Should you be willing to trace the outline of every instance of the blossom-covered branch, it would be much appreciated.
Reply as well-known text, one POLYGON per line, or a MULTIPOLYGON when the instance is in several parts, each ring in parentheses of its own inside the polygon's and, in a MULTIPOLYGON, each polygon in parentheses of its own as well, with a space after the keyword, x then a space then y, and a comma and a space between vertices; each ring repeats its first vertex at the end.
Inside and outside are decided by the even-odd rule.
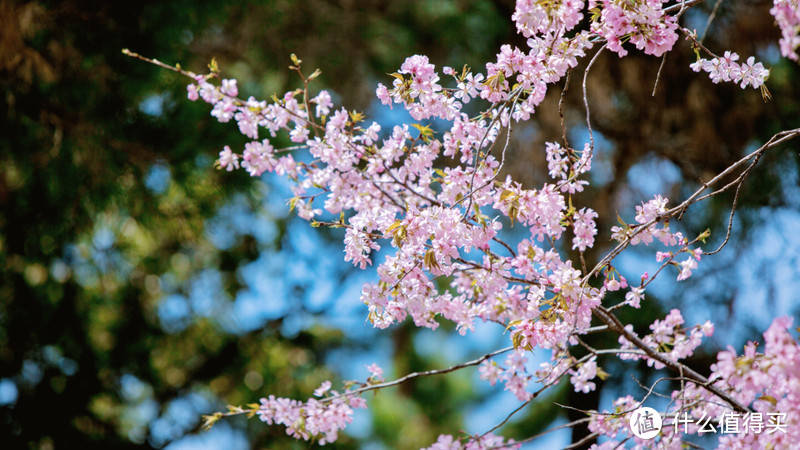
MULTIPOLYGON (((361 113, 335 105, 329 91, 310 92, 319 70, 306 76, 300 60, 292 54, 292 69, 301 77, 302 87, 267 101, 240 97, 236 80, 222 78, 214 62, 209 74, 199 75, 149 60, 189 77, 188 99, 206 101, 219 122, 234 122, 249 141, 240 152, 225 146, 219 154, 217 168, 283 176, 292 183, 291 209, 314 226, 345 227, 344 259, 363 269, 373 264, 377 250, 391 248, 377 267, 377 280, 364 285, 360 294, 370 322, 380 329, 411 319, 416 326, 436 329, 442 320, 452 321, 462 336, 474 328, 476 320, 497 324, 499 331, 509 330, 513 350, 502 364, 489 359, 507 349, 446 369, 409 374, 390 382, 378 382, 378 374, 357 388, 304 402, 270 396, 254 407, 231 412, 256 414, 267 423, 281 424, 296 438, 331 443, 352 416, 352 408, 365 407, 361 393, 392 386, 416 377, 438 375, 480 364, 480 377, 492 384, 502 382, 524 405, 536 396, 527 389, 532 382, 550 386, 567 377, 578 393, 596 389, 594 379, 608 376, 598 364, 598 355, 614 354, 623 359, 642 359, 657 369, 668 368, 680 378, 683 387, 673 395, 680 412, 695 409, 698 401, 713 401, 738 415, 764 409, 757 401, 762 393, 786 409, 795 397, 791 386, 775 390, 767 385, 779 376, 800 380, 793 366, 773 362, 793 351, 797 342, 788 337, 785 319, 776 321, 767 338, 775 342, 763 356, 747 349, 747 362, 758 360, 781 369, 771 372, 755 365, 731 378, 733 353, 724 351, 712 377, 705 377, 682 362, 714 331, 711 322, 687 328, 678 309, 650 325, 651 334, 641 337, 613 313, 622 306, 641 307, 648 284, 662 272, 637 274, 642 283, 632 287, 613 265, 615 258, 632 245, 661 243, 655 260, 678 269, 677 281, 690 278, 705 253, 697 245, 709 236, 688 237, 670 228, 670 219, 681 217, 690 205, 740 185, 763 152, 800 135, 800 129, 784 131, 710 180, 679 205, 669 208, 667 198, 659 195, 635 207, 634 223, 621 222, 610 230, 618 244, 588 271, 582 254, 596 245, 598 211, 577 203, 587 184, 595 149, 587 87, 591 67, 605 49, 622 57, 635 50, 658 57, 674 50, 679 30, 687 36, 698 60, 685 70, 707 71, 713 82, 734 82, 742 88, 759 88, 766 99, 769 70, 752 57, 740 63, 738 54, 726 50, 720 58, 678 23, 683 13, 699 1, 669 5, 664 0, 558 0, 546 1, 518 0, 512 18, 528 47, 503 46, 483 72, 445 67, 440 73, 425 55, 409 56, 392 76, 391 86, 380 83, 375 92, 382 105, 404 107, 416 122, 385 127, 361 113), (601 43, 584 69, 582 90, 590 141, 574 149, 566 142, 545 144, 550 181, 530 189, 502 173, 513 125, 531 119, 554 83, 568 83, 568 74, 601 43), (606 326, 601 331, 615 334, 620 347, 593 349, 581 341, 580 336, 599 329, 592 327, 593 316, 606 326), (526 367, 527 353, 536 349, 550 350, 551 359, 531 374, 526 367), (525 235, 516 242, 506 241, 501 230, 507 225, 524 227, 525 235), (625 302, 608 308, 604 303, 608 293, 626 289, 625 302), (712 192, 704 192, 750 162, 735 180, 712 192), (463 106, 474 101, 484 104, 483 111, 469 116, 463 106), (573 347, 581 345, 590 353, 579 358, 573 355, 573 347), (432 120, 449 123, 443 131, 434 131, 432 120), (567 249, 577 250, 581 260, 569 260, 567 249), (287 138, 295 145, 281 148, 279 143, 287 138)), ((776 1, 772 12, 783 33, 781 48, 785 57, 796 58, 797 2, 776 1)), ((593 418, 594 433, 612 437, 621 432, 620 422, 636 402, 631 398, 618 399, 616 412, 593 418)), ((430 448, 485 448, 515 444, 488 434, 463 440, 444 435, 430 448)), ((319 398, 332 387, 328 381, 316 393, 319 398)), ((748 436, 738 435, 730 442, 750 442, 748 436)), ((669 439, 680 433, 673 425, 669 439)))

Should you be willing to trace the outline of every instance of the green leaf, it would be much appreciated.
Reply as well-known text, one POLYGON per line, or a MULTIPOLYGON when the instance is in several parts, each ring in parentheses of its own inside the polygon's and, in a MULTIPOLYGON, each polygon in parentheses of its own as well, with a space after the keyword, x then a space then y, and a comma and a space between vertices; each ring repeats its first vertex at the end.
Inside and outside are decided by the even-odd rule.
POLYGON ((216 422, 223 417, 223 413, 218 412, 208 415, 203 415, 202 417, 203 421, 202 428, 206 430, 211 429, 216 422))
POLYGON ((207 65, 211 73, 215 73, 216 74, 220 72, 219 66, 217 61, 216 58, 212 58, 211 62, 207 65))
POLYGON ((385 231, 385 233, 390 233, 401 225, 403 223, 399 220, 397 220, 389 226, 385 231))
POLYGON ((398 73, 389 73, 391 74, 386 74, 395 78, 396 78, 402 82, 404 82, 404 76, 398 73))
POLYGON ((440 267, 436 259, 435 252, 431 249, 425 253, 424 258, 424 264, 430 269, 437 269, 437 271, 440 267))
POLYGON ((767 401, 768 402, 774 406, 777 404, 777 399, 773 397, 768 395, 764 395, 757 398, 757 400, 767 401))
POLYGON ((518 319, 510 322, 508 324, 505 328, 504 333, 513 327, 523 322, 523 320, 522 319, 518 319))
POLYGON ((428 126, 424 126, 416 123, 415 124, 411 124, 413 127, 420 131, 420 135, 423 139, 427 140, 433 137, 434 133, 432 129, 428 126))
POLYGON ((619 223, 623 226, 622 227, 627 229, 628 228, 628 224, 623 220, 617 212, 616 215, 618 223, 619 223))
POLYGON ((519 204, 517 200, 514 200, 509 208, 508 215, 511 221, 511 222, 512 227, 517 219, 519 212, 519 204))
POLYGON ((516 195, 515 192, 514 192, 510 190, 505 190, 501 193, 500 197, 500 201, 502 202, 516 195))
POLYGON ((401 246, 402 242, 406 239, 407 235, 407 231, 406 227, 401 225, 394 231, 394 236, 393 240, 396 246, 399 247, 401 246))
POLYGON ((349 114, 352 122, 355 124, 364 120, 365 116, 365 115, 359 112, 355 111, 351 111, 349 114))

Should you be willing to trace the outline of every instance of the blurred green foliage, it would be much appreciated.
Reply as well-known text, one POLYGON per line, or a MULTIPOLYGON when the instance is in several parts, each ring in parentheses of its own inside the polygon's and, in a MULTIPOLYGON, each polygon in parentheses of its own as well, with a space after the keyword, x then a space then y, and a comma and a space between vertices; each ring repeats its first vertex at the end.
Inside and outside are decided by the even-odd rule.
MULTIPOLYGON (((226 76, 239 78, 244 95, 263 97, 295 86, 287 67, 289 53, 300 55, 306 68, 322 68, 319 88, 329 85, 346 105, 362 110, 370 108, 374 85, 412 53, 427 54, 437 66, 470 64, 478 71, 502 43, 524 44, 509 21, 514 1, 462 0, 432 1, 240 1, 106 2, 77 0, 28 2, 0 1, 0 233, 0 380, 12 381, 17 397, 0 407, 0 435, 7 448, 49 448, 67 445, 89 448, 161 447, 199 430, 200 414, 223 409, 224 403, 245 404, 269 393, 304 399, 324 380, 335 376, 324 366, 334 348, 365 349, 369 343, 358 342, 336 328, 316 325, 288 334, 284 327, 294 313, 319 314, 302 303, 253 329, 234 331, 213 314, 194 311, 165 320, 162 308, 172 296, 188 299, 204 274, 221 281, 217 302, 230 305, 247 286, 241 268, 272 252, 291 251, 291 218, 269 206, 271 186, 242 175, 212 170, 215 153, 225 144, 235 146, 245 142, 233 127, 217 124, 204 105, 185 101, 185 79, 121 55, 122 47, 199 73, 216 56, 226 76), (220 245, 208 224, 236 228, 227 218, 230 204, 246 210, 249 222, 269 221, 276 232, 263 236, 250 228, 236 229, 229 245, 220 245), (174 420, 173 407, 190 411, 188 420, 174 420)), ((797 66, 782 61, 775 64, 769 86, 777 100, 769 104, 733 86, 716 86, 687 70, 691 52, 670 54, 655 98, 641 84, 655 80, 656 60, 635 55, 618 64, 616 56, 601 58, 589 82, 596 128, 609 140, 604 152, 613 182, 599 183, 583 198, 605 217, 615 217, 616 202, 632 192, 625 175, 635 164, 652 156, 673 163, 689 183, 669 186, 676 198, 699 178, 723 167, 754 142, 760 142, 798 117, 797 66)), ((474 373, 462 372, 424 379, 370 397, 372 424, 369 440, 394 448, 411 448, 432 443, 439 433, 463 430, 464 410, 487 395, 473 388, 474 373)), ((746 185, 739 203, 743 225, 734 238, 743 243, 757 229, 760 208, 796 208, 790 190, 797 185, 797 159, 769 155, 746 185)), ((756 55, 777 38, 767 15, 751 13, 750 5, 722 6, 708 44, 756 55)), ((541 141, 560 138, 555 89, 537 114, 534 134, 518 130, 510 173, 531 184, 544 174, 541 141)), ((519 439, 543 430, 564 412, 551 402, 596 409, 600 396, 575 396, 567 386, 560 386, 505 429, 519 439)), ((394 375, 457 363, 442 351, 420 354, 413 344, 416 331, 407 324, 392 332, 394 375)), ((232 419, 232 428, 246 429, 248 445, 261 448, 305 448, 305 443, 289 443, 281 428, 232 419)), ((688 228, 724 230, 729 196, 688 220, 688 228)), ((581 124, 582 104, 574 81, 566 101, 569 124, 581 124)), ((655 304, 630 318, 641 327, 665 311, 655 304)), ((359 442, 345 435, 335 447, 356 447, 359 442)), ((309 294, 304 286, 296 286, 298 299, 309 294)), ((634 372, 647 378, 646 367, 638 366, 634 372)), ((719 305, 732 300, 718 292, 719 305)), ((633 369, 612 364, 608 371, 633 369)))
MULTIPOLYGON (((223 402, 243 405, 269 393, 304 399, 324 380, 333 376, 324 366, 327 352, 347 340, 340 331, 316 326, 286 335, 280 331, 287 313, 250 332, 234 332, 200 311, 166 321, 160 311, 169 295, 188 296, 200 273, 217 272, 222 282, 223 302, 230 303, 245 286, 239 270, 267 250, 287 248, 287 219, 266 209, 264 186, 242 175, 214 171, 211 165, 220 146, 244 142, 235 129, 215 123, 204 106, 185 101, 185 82, 173 74, 122 56, 123 47, 201 72, 213 56, 254 95, 265 96, 291 86, 286 67, 290 51, 325 69, 323 83, 335 80, 337 93, 364 104, 363 78, 390 70, 401 54, 460 47, 478 61, 508 27, 491 2, 420 3, 409 9, 401 2, 358 4, 350 2, 101 2, 70 0, 61 2, 0 2, 0 103, 4 116, 0 131, 0 378, 14 384, 0 412, 0 433, 7 448, 162 446, 198 429, 201 414, 224 408, 223 402), (255 220, 272 221, 277 232, 265 241, 248 232, 237 233, 233 244, 218 248, 207 227, 232 202, 242 203, 255 220), (195 402, 188 421, 174 422, 170 407, 188 399, 195 402), (490 39, 466 40, 457 29, 475 29, 490 39)), ((282 429, 248 423, 251 445, 285 448, 282 429)), ((419 424, 417 445, 434 438, 440 425, 454 425, 450 422, 419 424)), ((408 411, 391 408, 379 416, 391 423, 406 417, 408 411)), ((347 447, 353 442, 345 437, 337 445, 347 447)), ((387 443, 399 437, 389 432, 387 443)))

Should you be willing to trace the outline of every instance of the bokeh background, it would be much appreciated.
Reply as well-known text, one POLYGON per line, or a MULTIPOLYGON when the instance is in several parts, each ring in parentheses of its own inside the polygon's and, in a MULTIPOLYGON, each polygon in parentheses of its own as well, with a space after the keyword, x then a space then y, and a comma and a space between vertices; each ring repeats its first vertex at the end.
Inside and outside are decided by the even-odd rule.
MULTIPOLYGON (((483 67, 504 42, 524 47, 510 20, 514 5, 511 0, 373 1, 209 1, 133 2, 0 0, 0 283, 0 434, 3 448, 308 448, 286 437, 282 428, 237 418, 223 421, 208 432, 200 431, 201 415, 272 394, 304 399, 324 380, 365 379, 365 365, 377 361, 391 377, 417 370, 442 368, 509 344, 497 327, 481 326, 469 338, 459 338, 446 323, 435 333, 405 325, 379 333, 370 327, 358 299, 361 284, 374 276, 343 262, 340 233, 311 228, 287 212, 287 187, 280 180, 214 170, 213 163, 223 144, 240 147, 245 141, 234 126, 215 123, 206 106, 186 101, 184 78, 121 55, 122 47, 200 73, 214 56, 226 77, 238 78, 242 94, 265 98, 298 86, 288 67, 290 52, 323 73, 315 89, 328 88, 340 102, 388 125, 409 119, 400 112, 379 107, 373 90, 411 54, 427 54, 436 65, 483 67)), ((684 41, 666 58, 655 94, 651 96, 660 60, 635 53, 622 60, 610 53, 600 58, 587 81, 598 148, 590 189, 578 199, 600 212, 598 245, 586 255, 588 265, 603 255, 617 214, 630 221, 634 205, 660 192, 676 201, 779 130, 798 126, 798 64, 779 58, 777 29, 768 13, 771 1, 722 2, 704 42, 711 49, 755 56, 773 69, 768 85, 774 100, 764 103, 759 92, 714 83, 688 69, 695 56, 684 41)), ((689 362, 704 373, 719 349, 757 339, 775 315, 798 315, 800 236, 799 144, 794 142, 768 152, 743 187, 729 245, 720 254, 705 258, 694 278, 678 285, 668 272, 651 287, 643 310, 620 315, 641 330, 675 306, 685 310, 688 324, 713 320, 718 332, 689 362)), ((439 433, 485 432, 518 406, 515 399, 478 381, 476 370, 469 369, 442 377, 422 379, 369 397, 370 410, 360 412, 334 448, 413 448, 431 444, 439 433)), ((512 418, 501 433, 522 439, 581 416, 554 403, 586 409, 608 408, 615 395, 642 395, 640 384, 659 376, 646 366, 599 360, 612 379, 590 395, 576 394, 564 383, 512 418)), ((559 139, 558 89, 553 89, 530 124, 515 130, 505 170, 530 188, 546 180, 543 142, 559 139)), ((676 226, 694 236, 711 226, 710 250, 723 242, 732 197, 725 194, 692 209, 676 226)), ((572 144, 579 147, 587 139, 578 84, 584 72, 576 69, 564 104, 572 144)), ((616 267, 632 280, 654 265, 652 249, 620 258, 616 267)), ((714 1, 686 13, 681 24, 703 32, 714 1)), ((578 428, 547 435, 544 446, 563 446, 587 432, 578 428)), ((525 231, 506 227, 510 240, 525 231)))

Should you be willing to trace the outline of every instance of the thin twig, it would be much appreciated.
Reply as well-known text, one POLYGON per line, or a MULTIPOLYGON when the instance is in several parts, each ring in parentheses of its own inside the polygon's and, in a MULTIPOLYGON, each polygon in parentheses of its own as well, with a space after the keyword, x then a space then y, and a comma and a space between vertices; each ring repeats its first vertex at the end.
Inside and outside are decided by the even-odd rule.
POLYGON ((376 384, 371 384, 352 391, 348 391, 337 395, 321 399, 320 402, 329 402, 340 397, 350 397, 364 393, 369 391, 381 389, 401 384, 413 379, 426 376, 445 374, 468 367, 478 365, 487 360, 498 355, 502 354, 514 349, 513 345, 505 348, 486 354, 476 359, 466 362, 454 365, 444 369, 437 369, 419 372, 413 372, 394 380, 376 384))
POLYGON ((564 424, 551 428, 542 432, 538 434, 515 442, 517 444, 521 444, 525 443, 530 442, 552 432, 562 429, 571 428, 582 423, 590 422, 591 418, 587 417, 588 418, 583 418, 564 424))
POLYGON ((570 366, 565 369, 549 383, 545 384, 538 390, 531 394, 531 398, 526 401, 510 413, 499 423, 481 435, 481 438, 495 431, 500 428, 510 420, 516 413, 520 411, 538 397, 543 392, 550 387, 560 381, 562 377, 579 364, 575 360, 570 366))
MULTIPOLYGON (((578 448, 582 447, 583 445, 593 439, 597 438, 600 434, 597 432, 592 432, 581 439, 565 447, 565 449, 569 449, 578 448)), ((578 419, 581 420, 587 420, 585 419, 578 419)))
POLYGON ((645 352, 648 357, 663 364, 667 367, 677 372, 684 371, 686 378, 694 382, 726 402, 732 407, 738 411, 744 413, 751 412, 750 408, 720 390, 711 384, 707 378, 688 367, 684 364, 673 360, 663 354, 652 349, 639 337, 626 329, 619 319, 602 306, 598 306, 593 309, 593 313, 602 321, 608 325, 611 329, 645 352))
POLYGON ((724 240, 719 246, 716 250, 709 252, 703 252, 704 256, 713 255, 721 251, 727 243, 728 243, 732 233, 732 228, 734 216, 736 209, 739 195, 741 187, 743 183, 744 179, 738 183, 734 196, 732 203, 727 227, 726 231, 726 235, 724 240))
POLYGON ((659 67, 654 85, 651 96, 655 97, 658 84, 659 83, 662 71, 665 65, 665 62, 667 57, 667 53, 665 53, 662 57, 661 62, 659 67))
MULTIPOLYGON (((511 111, 522 93, 521 87, 518 87, 516 92, 512 92, 514 98, 510 97, 500 108, 490 124, 476 149, 475 159, 469 185, 470 192, 463 198, 453 205, 454 207, 467 198, 464 214, 462 219, 465 220, 469 215, 470 210, 472 206, 473 194, 479 191, 489 185, 499 172, 502 167, 499 167, 494 176, 483 185, 475 190, 474 186, 475 178, 479 165, 479 157, 483 143, 493 127, 501 121, 502 114, 506 108, 511 111)), ((507 140, 502 152, 502 158, 504 159, 506 150, 509 143, 512 119, 509 112, 508 131, 507 140)), ((496 138, 486 153, 486 157, 490 154, 492 149, 498 140, 496 138)))
POLYGON ((699 43, 702 44, 707 35, 707 33, 713 20, 715 19, 717 11, 721 4, 723 0, 717 0, 708 18, 703 31, 701 38, 699 39, 699 43))
POLYGON ((560 96, 558 109, 562 130, 562 139, 564 148, 569 148, 569 144, 567 136, 567 131, 564 114, 563 107, 565 96, 568 90, 571 77, 571 73, 572 69, 568 69, 566 73, 564 88, 563 88, 560 96))
POLYGON ((190 78, 194 79, 197 75, 192 72, 183 70, 179 65, 173 66, 166 64, 162 62, 157 59, 148 58, 137 53, 133 52, 126 48, 122 49, 122 53, 127 56, 152 64, 157 66, 180 74, 190 78))
POLYGON ((594 140, 591 125, 589 104, 588 103, 587 89, 586 85, 589 72, 591 68, 599 56, 607 46, 605 43, 595 54, 590 61, 586 68, 584 72, 584 76, 582 84, 582 88, 583 98, 586 114, 586 121, 590 139, 590 157, 592 153, 594 148, 594 140))
POLYGON ((772 148, 796 137, 800 136, 800 128, 789 130, 785 130, 777 133, 758 149, 743 157, 721 172, 711 180, 705 183, 699 188, 688 198, 681 203, 655 218, 647 222, 640 224, 631 230, 620 243, 598 262, 592 270, 584 276, 583 281, 585 284, 597 273, 608 264, 626 248, 630 245, 631 240, 640 233, 659 221, 675 216, 684 211, 691 205, 708 197, 708 196, 700 197, 703 192, 734 171, 742 165, 766 150, 772 148))

